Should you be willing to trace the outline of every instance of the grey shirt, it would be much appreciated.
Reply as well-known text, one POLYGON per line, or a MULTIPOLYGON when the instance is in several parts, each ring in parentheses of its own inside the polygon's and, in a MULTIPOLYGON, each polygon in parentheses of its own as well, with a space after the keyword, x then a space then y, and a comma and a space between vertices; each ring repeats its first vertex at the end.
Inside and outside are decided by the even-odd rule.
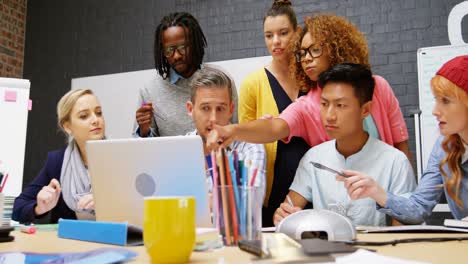
MULTIPOLYGON (((149 137, 162 136, 170 136, 183 135, 195 129, 194 125, 191 118, 187 113, 186 104, 190 97, 191 92, 190 83, 194 75, 186 79, 182 77, 176 78, 172 78, 163 79, 159 74, 155 74, 152 79, 139 90, 139 100, 138 105, 140 106, 145 102, 152 102, 154 107, 152 122, 150 130, 149 137)), ((234 123, 237 123, 237 91, 234 82, 232 82, 235 107, 234 114, 232 119, 234 123)), ((138 123, 135 121, 134 126, 135 136, 140 136, 138 123)), ((205 64, 201 67, 214 67, 205 64)))

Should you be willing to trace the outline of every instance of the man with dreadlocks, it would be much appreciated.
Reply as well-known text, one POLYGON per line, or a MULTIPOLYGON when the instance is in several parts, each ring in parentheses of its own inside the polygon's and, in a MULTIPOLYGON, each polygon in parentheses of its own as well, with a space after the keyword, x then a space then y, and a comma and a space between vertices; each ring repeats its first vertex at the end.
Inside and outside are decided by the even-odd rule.
MULTIPOLYGON (((202 64, 207 43, 203 32, 198 22, 191 14, 184 12, 176 12, 163 17, 155 32, 154 51, 155 68, 157 72, 149 83, 140 89, 139 107, 136 112, 135 135, 141 137, 169 136, 182 135, 194 130, 192 119, 187 114, 185 107, 186 103, 190 98, 190 83, 194 73, 204 67, 213 67, 202 64)), ((237 95, 234 101, 237 106, 237 95)))

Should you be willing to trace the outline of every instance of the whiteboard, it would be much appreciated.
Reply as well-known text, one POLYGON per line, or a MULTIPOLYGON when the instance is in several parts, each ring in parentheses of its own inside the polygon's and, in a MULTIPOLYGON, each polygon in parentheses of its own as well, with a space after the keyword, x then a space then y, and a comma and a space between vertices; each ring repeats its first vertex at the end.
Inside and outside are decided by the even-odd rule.
POLYGON ((24 159, 25 153, 29 100, 30 84, 29 80, 6 78, 0 78, 0 120, 1 124, 0 133, 0 158, 2 170, 9 175, 4 188, 3 193, 7 196, 17 196, 21 193, 23 180, 24 159))
POLYGON ((433 146, 436 140, 440 135, 435 117, 432 114, 432 110, 435 104, 434 97, 431 92, 430 81, 440 67, 446 62, 455 57, 468 54, 468 45, 450 45, 446 46, 442 46, 423 48, 418 49, 417 54, 418 76, 419 107, 421 111, 419 120, 420 124, 416 128, 416 140, 418 171, 418 178, 420 178, 424 169, 425 169, 433 146))
MULTIPOLYGON (((91 89, 97 95, 102 107, 106 124, 106 138, 128 138, 132 136, 135 113, 138 107, 138 92, 139 88, 144 86, 150 80, 153 75, 157 73, 155 69, 135 71, 121 73, 87 77, 75 78, 71 80, 71 89, 91 89)), ((266 65, 271 61, 271 56, 258 57, 230 60, 221 61, 206 63, 219 66, 224 70, 229 73, 234 80, 238 92, 240 88, 241 81, 249 74, 257 69, 266 65)))

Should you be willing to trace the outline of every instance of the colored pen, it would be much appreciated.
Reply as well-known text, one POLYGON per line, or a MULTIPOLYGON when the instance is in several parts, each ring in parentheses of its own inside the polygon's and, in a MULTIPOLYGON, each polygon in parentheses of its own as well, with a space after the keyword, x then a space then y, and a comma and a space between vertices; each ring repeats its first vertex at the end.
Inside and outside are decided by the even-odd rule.
MULTIPOLYGON (((154 115, 165 121, 167 121, 167 117, 161 112, 156 110, 155 106, 153 104, 152 107, 154 115)), ((150 104, 147 102, 143 102, 141 106, 144 106, 150 104)))
POLYGON ((4 178, 2 183, 1 184, 0 189, 0 193, 4 191, 3 190, 5 186, 6 182, 8 179, 9 174, 6 174, 4 178))
POLYGON ((220 210, 218 196, 219 195, 218 190, 219 183, 218 182, 218 171, 216 161, 215 151, 211 150, 211 159, 213 179, 213 195, 214 207, 218 211, 215 216, 216 217, 215 221, 216 225, 217 225, 221 226, 220 217, 220 210))
POLYGON ((287 201, 289 204, 290 205, 293 207, 294 207, 294 205, 290 197, 289 196, 288 194, 286 197, 287 201))
POLYGON ((254 186, 256 177, 257 177, 258 169, 259 168, 254 168, 254 169, 251 179, 250 186, 254 186))
POLYGON ((20 231, 24 233, 30 234, 34 234, 36 232, 36 228, 33 226, 22 226, 21 228, 20 226, 20 231))
MULTIPOLYGON (((211 156, 210 154, 209 154, 205 156, 207 170, 206 168, 206 171, 208 174, 209 171, 211 179, 213 179, 213 172, 211 156)), ((209 175, 205 175, 207 176, 209 175)))

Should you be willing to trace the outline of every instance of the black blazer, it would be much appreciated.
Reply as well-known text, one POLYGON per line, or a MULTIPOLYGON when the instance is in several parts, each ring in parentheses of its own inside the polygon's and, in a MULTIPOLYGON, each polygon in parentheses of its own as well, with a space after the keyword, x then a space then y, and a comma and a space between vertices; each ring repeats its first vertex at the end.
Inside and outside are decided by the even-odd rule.
MULTIPOLYGON (((64 156, 65 149, 59 150, 49 152, 45 165, 34 179, 15 200, 13 210, 12 219, 21 223, 33 223, 37 219, 43 218, 47 213, 35 217, 34 209, 37 203, 36 197, 38 193, 43 187, 48 185, 53 178, 57 179, 60 183, 60 177, 64 156)), ((50 223, 57 223, 59 218, 72 219, 76 219, 76 214, 66 204, 63 197, 61 193, 57 204, 50 212, 50 223)))

